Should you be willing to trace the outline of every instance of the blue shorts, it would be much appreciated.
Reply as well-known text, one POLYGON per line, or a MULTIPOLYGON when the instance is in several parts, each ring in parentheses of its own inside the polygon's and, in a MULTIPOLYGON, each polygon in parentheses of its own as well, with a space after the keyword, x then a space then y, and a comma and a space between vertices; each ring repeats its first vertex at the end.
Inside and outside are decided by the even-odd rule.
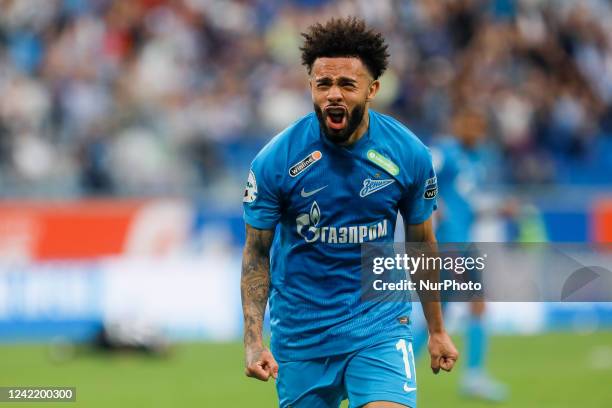
POLYGON ((414 358, 411 341, 401 338, 391 338, 384 341, 351 353, 325 358, 302 361, 293 361, 279 362, 279 372, 276 384, 281 408, 338 408, 342 400, 348 398, 350 408, 357 408, 374 401, 388 401, 402 404, 411 408, 416 408, 416 378, 414 358))

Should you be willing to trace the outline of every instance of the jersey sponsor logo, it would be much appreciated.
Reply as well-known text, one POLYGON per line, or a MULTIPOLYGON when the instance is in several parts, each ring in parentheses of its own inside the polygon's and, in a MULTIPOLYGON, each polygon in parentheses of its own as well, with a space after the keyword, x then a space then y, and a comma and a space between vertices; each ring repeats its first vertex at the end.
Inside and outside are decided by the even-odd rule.
POLYGON ((257 197, 257 185, 255 176, 252 170, 250 170, 247 181, 243 198, 243 202, 247 203, 251 203, 255 201, 257 197))
POLYGON ((319 188, 308 192, 306 192, 303 187, 300 194, 300 195, 305 198, 307 198, 326 188, 329 185, 325 185, 325 186, 319 188))
POLYGON ((322 153, 317 150, 307 156, 302 160, 292 166, 289 170, 289 174, 291 177, 295 177, 304 171, 313 164, 322 158, 322 153))
POLYGON ((374 163, 392 175, 396 177, 399 173, 399 167, 392 161, 380 153, 375 150, 371 149, 367 151, 367 158, 374 163))
POLYGON ((320 219, 320 210, 316 201, 314 201, 311 207, 309 214, 299 214, 296 219, 297 232, 300 236, 304 238, 307 243, 314 242, 319 239, 320 233, 318 226, 320 219))
POLYGON ((434 199, 437 195, 438 190, 437 185, 436 187, 430 188, 425 190, 423 197, 426 199, 434 199))
POLYGON ((365 197, 386 187, 395 182, 395 180, 393 179, 373 180, 368 178, 363 181, 363 187, 359 194, 361 198, 365 197))
POLYGON ((433 176, 435 177, 428 178, 425 182, 425 190, 423 196, 424 199, 434 199, 437 195, 438 191, 437 182, 437 176, 433 176))
POLYGON ((321 211, 316 201, 314 201, 309 212, 305 214, 299 214, 296 218, 297 233, 308 243, 313 243, 318 241, 323 243, 344 244, 354 244, 374 241, 380 238, 387 236, 389 232, 388 223, 386 219, 372 224, 364 225, 338 226, 320 226, 321 216, 321 211))

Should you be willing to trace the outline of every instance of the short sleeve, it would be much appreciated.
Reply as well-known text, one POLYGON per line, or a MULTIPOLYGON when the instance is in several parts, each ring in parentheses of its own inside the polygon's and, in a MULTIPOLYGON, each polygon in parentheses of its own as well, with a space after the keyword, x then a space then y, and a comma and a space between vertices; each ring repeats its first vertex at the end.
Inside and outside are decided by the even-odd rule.
POLYGON ((436 174, 432 162, 432 157, 428 149, 424 148, 421 154, 415 157, 413 168, 414 179, 408 190, 404 195, 400 203, 399 209, 404 219, 409 224, 420 224, 428 219, 437 207, 437 201, 438 187, 436 174))
POLYGON ((434 170, 437 175, 441 174, 444 171, 447 164, 443 152, 440 148, 436 147, 430 147, 430 153, 432 158, 432 162, 434 170))
POLYGON ((258 157, 252 164, 247 180, 243 197, 243 218, 246 223, 258 229, 274 229, 279 221, 280 215, 279 177, 275 176, 273 169, 273 163, 266 163, 263 157, 258 157))

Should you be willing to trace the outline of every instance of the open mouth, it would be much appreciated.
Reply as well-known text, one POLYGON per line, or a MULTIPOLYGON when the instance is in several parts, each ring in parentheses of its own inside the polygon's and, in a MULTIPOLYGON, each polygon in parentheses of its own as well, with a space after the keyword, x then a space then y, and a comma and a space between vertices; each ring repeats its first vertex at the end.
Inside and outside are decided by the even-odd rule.
POLYGON ((340 106, 333 106, 325 108, 326 116, 326 123, 328 127, 335 130, 339 130, 343 129, 346 125, 347 119, 347 112, 345 108, 340 106))

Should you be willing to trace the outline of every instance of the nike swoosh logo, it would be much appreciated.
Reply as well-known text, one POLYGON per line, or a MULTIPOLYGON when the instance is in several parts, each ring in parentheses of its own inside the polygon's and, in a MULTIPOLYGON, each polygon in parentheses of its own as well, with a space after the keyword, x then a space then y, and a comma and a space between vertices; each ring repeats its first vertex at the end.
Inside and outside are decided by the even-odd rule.
POLYGON ((418 389, 415 387, 409 387, 408 384, 405 383, 404 386, 404 391, 406 392, 410 392, 415 391, 418 389))
POLYGON ((301 196, 305 198, 309 197, 326 188, 329 185, 326 185, 322 187, 315 190, 313 190, 309 192, 306 192, 303 187, 301 191, 301 196))

